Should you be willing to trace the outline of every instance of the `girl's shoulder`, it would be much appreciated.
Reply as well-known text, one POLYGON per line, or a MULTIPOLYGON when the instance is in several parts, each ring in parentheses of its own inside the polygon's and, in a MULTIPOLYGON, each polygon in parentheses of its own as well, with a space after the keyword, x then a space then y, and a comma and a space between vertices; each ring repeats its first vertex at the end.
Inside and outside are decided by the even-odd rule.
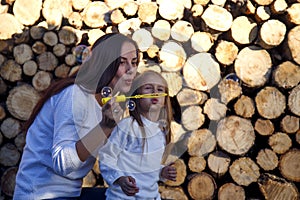
POLYGON ((117 127, 118 131, 120 131, 124 133, 131 134, 136 134, 134 133, 139 132, 140 128, 137 122, 133 119, 134 118, 130 116, 125 118, 124 118, 120 121, 117 123, 117 127))
POLYGON ((130 127, 133 123, 134 122, 132 117, 131 116, 127 116, 129 117, 126 117, 120 120, 117 125, 119 127, 117 128, 124 127, 130 127))

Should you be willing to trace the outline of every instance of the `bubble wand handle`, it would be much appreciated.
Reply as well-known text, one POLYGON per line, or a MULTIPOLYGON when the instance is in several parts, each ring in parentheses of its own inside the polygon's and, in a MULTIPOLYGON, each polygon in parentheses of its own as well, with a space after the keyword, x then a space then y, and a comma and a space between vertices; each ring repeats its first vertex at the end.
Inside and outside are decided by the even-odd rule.
MULTIPOLYGON (((150 94, 143 94, 132 96, 128 96, 122 95, 114 96, 116 102, 124 102, 127 100, 125 99, 134 98, 136 99, 141 98, 154 98, 163 97, 169 95, 166 93, 152 93, 150 94)), ((112 98, 114 97, 104 97, 106 98, 102 98, 102 104, 105 104, 112 98)))

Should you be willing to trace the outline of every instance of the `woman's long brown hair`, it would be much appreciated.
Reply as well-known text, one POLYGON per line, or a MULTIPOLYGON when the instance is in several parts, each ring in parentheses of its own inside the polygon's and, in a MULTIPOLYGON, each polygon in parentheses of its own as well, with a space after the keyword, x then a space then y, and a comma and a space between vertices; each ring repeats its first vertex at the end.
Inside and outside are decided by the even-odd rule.
POLYGON ((120 55, 122 46, 125 42, 129 42, 133 44, 136 48, 137 59, 139 56, 138 47, 135 41, 124 35, 119 33, 109 33, 99 38, 94 44, 93 43, 91 54, 87 60, 80 66, 79 71, 75 73, 71 76, 67 78, 61 79, 52 83, 44 92, 42 96, 34 108, 29 118, 25 123, 23 128, 26 133, 45 103, 49 98, 57 94, 64 89, 70 85, 77 84, 85 88, 87 92, 94 93, 99 93, 103 87, 108 85, 111 81, 115 75, 119 67, 121 60, 120 55))

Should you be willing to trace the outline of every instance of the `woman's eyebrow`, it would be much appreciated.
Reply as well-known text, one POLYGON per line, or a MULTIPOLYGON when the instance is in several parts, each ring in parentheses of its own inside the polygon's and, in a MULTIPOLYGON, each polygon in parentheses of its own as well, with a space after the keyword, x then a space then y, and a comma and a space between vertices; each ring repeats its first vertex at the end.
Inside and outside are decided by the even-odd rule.
MULTIPOLYGON (((120 56, 121 59, 127 60, 127 58, 125 57, 120 56)), ((133 59, 133 60, 137 60, 137 57, 136 57, 134 58, 133 59)))

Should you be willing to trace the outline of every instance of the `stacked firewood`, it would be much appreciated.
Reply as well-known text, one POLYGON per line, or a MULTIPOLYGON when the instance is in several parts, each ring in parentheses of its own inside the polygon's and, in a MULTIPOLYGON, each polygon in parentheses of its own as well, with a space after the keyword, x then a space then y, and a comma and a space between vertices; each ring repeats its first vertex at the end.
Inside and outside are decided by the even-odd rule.
MULTIPOLYGON (((78 55, 74 54, 74 50, 79 44, 92 45, 97 38, 109 32, 121 32, 133 38, 138 43, 141 53, 141 62, 138 71, 156 70, 165 77, 169 85, 169 95, 176 100, 174 106, 175 113, 172 127, 174 147, 165 162, 175 161, 178 176, 175 182, 168 181, 160 184, 161 197, 165 199, 270 199, 295 200, 299 199, 300 173, 300 16, 300 0, 294 0, 143 0, 107 0, 101 1, 79 0, 3 0, 0 7, 0 137, 1 199, 13 197, 15 178, 25 142, 25 134, 21 128, 44 90, 55 80, 66 77, 79 67, 78 55)), ((84 178, 84 187, 106 187, 96 162, 94 169, 84 178)))

